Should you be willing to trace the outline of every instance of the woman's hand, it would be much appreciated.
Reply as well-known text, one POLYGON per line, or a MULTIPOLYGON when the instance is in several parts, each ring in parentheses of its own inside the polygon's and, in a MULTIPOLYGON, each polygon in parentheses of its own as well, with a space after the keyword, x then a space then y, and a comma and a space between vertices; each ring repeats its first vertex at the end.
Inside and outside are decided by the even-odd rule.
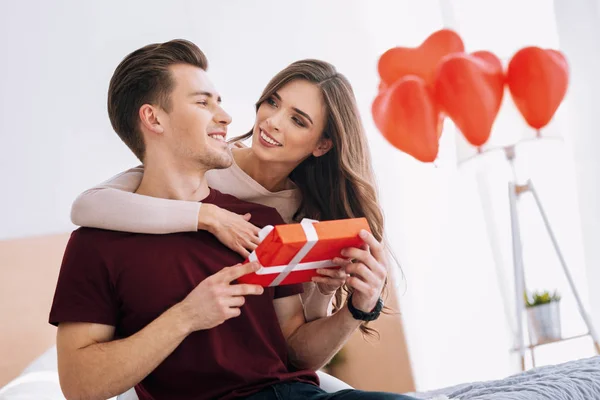
POLYGON ((360 249, 356 248, 348 248, 343 250, 342 255, 347 258, 338 258, 334 259, 334 263, 343 267, 346 273, 349 275, 346 281, 348 285, 354 289, 352 300, 355 308, 364 312, 370 312, 374 309, 381 294, 386 281, 387 273, 387 269, 385 265, 385 255, 383 245, 376 240, 371 233, 365 230, 361 230, 360 237, 364 240, 365 244, 360 249))
POLYGON ((329 296, 335 293, 346 281, 347 275, 343 268, 337 269, 323 268, 325 269, 318 269, 317 272, 320 276, 313 277, 312 281, 317 284, 318 289, 320 293, 324 295, 329 296))
POLYGON ((206 204, 202 203, 198 216, 198 229, 208 231, 214 235, 225 245, 245 258, 258 246, 259 242, 258 234, 260 229, 249 222, 251 214, 240 215, 229 211, 212 204, 206 204))

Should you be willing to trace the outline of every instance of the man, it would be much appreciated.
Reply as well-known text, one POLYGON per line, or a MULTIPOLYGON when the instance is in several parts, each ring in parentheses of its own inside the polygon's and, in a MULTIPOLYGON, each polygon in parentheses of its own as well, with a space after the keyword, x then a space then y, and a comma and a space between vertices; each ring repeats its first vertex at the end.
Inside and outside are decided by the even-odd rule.
MULTIPOLYGON (((236 279, 259 268, 256 264, 236 265, 241 259, 206 231, 161 235, 136 234, 81 228, 73 233, 66 249, 49 321, 58 326, 57 340, 59 372, 62 389, 68 399, 105 399, 119 394, 134 386, 140 399, 281 398, 318 398, 324 394, 313 371, 324 365, 340 348, 360 323, 346 307, 330 317, 306 324, 300 299, 301 284, 270 288, 235 283, 236 279)), ((128 55, 116 69, 109 86, 108 107, 112 125, 121 138, 144 164, 144 175, 138 193, 156 197, 212 203, 239 214, 252 213, 252 223, 258 226, 283 223, 280 216, 271 208, 245 202, 210 189, 203 178, 206 170, 229 167, 233 159, 224 140, 231 118, 221 107, 219 95, 206 74, 207 62, 203 53, 192 43, 180 39, 144 47, 128 55)), ((348 255, 361 264, 354 272, 364 281, 353 295, 354 314, 372 311, 378 303, 385 276, 381 246, 365 231, 364 239, 372 250, 350 249, 348 255)), ((346 399, 366 396, 364 392, 346 391, 338 395, 346 399)), ((390 394, 370 394, 376 398, 401 398, 390 394)))

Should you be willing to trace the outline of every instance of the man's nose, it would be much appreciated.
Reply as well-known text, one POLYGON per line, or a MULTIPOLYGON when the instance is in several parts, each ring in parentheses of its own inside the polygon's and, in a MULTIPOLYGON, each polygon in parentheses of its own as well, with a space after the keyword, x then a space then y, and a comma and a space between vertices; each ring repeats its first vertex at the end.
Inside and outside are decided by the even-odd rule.
POLYGON ((215 122, 216 122, 221 125, 228 125, 232 122, 232 118, 220 105, 215 113, 214 118, 215 122))

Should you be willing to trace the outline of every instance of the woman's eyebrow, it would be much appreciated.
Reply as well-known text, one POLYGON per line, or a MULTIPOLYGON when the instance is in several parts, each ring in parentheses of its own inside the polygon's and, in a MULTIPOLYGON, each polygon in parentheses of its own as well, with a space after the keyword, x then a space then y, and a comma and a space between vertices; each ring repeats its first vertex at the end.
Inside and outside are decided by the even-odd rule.
MULTIPOLYGON (((311 124, 315 124, 314 123, 310 116, 305 112, 297 108, 293 107, 292 108, 292 109, 309 120, 311 124)), ((281 97, 279 95, 276 91, 273 95, 275 97, 280 101, 282 101, 281 97)))

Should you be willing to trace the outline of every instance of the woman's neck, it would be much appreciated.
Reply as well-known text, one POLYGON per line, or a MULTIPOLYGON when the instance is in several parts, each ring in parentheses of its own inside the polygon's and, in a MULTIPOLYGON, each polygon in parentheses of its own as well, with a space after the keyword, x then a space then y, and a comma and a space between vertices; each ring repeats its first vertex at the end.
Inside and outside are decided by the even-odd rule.
POLYGON ((243 171, 262 186, 271 192, 275 192, 290 189, 289 182, 289 175, 295 168, 277 163, 265 162, 257 158, 251 148, 244 148, 242 149, 232 149, 233 158, 238 166, 243 171))

